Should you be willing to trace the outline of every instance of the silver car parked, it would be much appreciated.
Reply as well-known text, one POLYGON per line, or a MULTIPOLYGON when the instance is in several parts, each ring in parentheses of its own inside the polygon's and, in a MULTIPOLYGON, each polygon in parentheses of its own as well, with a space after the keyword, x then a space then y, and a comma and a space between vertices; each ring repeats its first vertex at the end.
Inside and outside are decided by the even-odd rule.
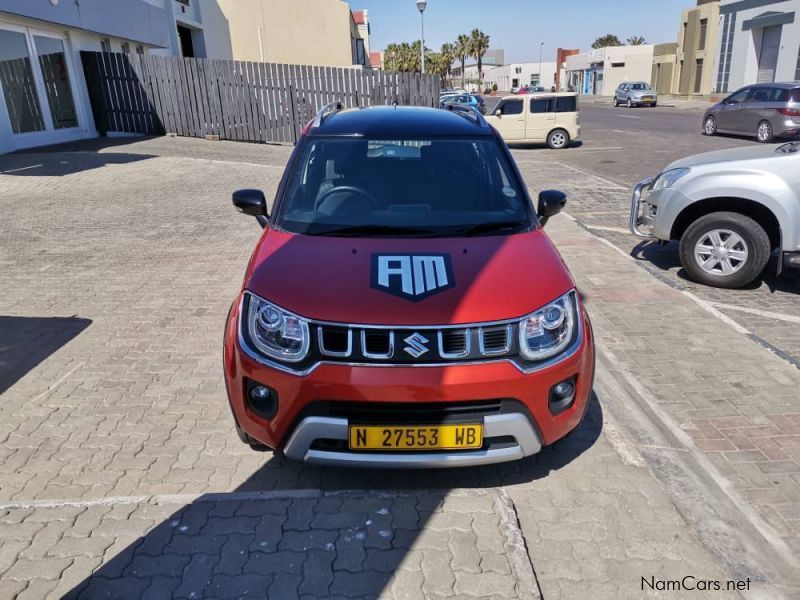
POLYGON ((639 82, 625 82, 619 85, 614 94, 614 106, 617 107, 621 104, 626 105, 629 109, 635 106, 648 105, 653 107, 657 106, 657 94, 648 83, 641 81, 639 82))
POLYGON ((800 83, 771 83, 748 86, 738 90, 705 112, 703 123, 703 132, 707 135, 714 135, 718 133, 727 133, 754 136, 761 142, 767 143, 776 138, 796 136, 800 131, 800 83))

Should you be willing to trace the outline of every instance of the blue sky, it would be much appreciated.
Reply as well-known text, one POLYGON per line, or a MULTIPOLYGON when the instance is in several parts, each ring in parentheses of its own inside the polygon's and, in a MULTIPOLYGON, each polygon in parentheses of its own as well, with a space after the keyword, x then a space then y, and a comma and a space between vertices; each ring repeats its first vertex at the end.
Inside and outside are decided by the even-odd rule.
MULTIPOLYGON (((468 33, 477 26, 491 36, 492 48, 505 48, 507 62, 538 61, 538 44, 543 41, 545 60, 554 61, 556 47, 588 49, 595 38, 606 33, 614 33, 624 42, 629 35, 643 35, 649 43, 675 42, 677 35, 681 11, 697 4, 692 0, 429 0, 425 15, 426 46, 437 50, 444 41, 453 41, 459 33, 468 33)), ((368 9, 371 26, 371 46, 373 50, 383 50, 388 43, 419 39, 420 17, 414 0, 348 0, 352 9, 368 9)))

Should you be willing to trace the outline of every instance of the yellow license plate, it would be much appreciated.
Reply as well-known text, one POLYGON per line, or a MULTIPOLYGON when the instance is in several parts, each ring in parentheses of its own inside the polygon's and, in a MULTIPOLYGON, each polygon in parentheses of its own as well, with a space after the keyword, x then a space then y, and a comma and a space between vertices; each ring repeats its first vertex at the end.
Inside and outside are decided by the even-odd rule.
POLYGON ((468 449, 481 448, 483 444, 483 430, 481 424, 457 424, 455 425, 407 426, 350 425, 349 430, 349 449, 354 450, 379 450, 383 451, 468 449))

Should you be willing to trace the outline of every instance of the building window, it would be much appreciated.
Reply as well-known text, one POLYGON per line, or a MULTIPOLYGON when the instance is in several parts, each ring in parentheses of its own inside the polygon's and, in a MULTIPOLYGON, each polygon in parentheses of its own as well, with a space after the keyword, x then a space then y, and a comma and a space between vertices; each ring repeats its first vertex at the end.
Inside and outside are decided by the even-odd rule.
POLYGON ((121 44, 121 51, 126 54, 130 54, 130 44, 126 42, 125 42, 121 44))
POLYGON ((619 62, 615 63, 611 63, 611 67, 614 68, 623 68, 625 67, 625 63, 623 62, 619 62))
POLYGON ((145 51, 143 45, 137 45, 136 48, 136 53, 140 55, 144 55, 145 53, 145 51))
POLYGON ((364 40, 358 37, 355 41, 355 60, 354 64, 365 65, 366 63, 365 51, 365 47, 364 40))
POLYGON ((720 47, 720 52, 717 82, 717 92, 722 93, 727 92, 728 88, 730 75, 731 57, 736 24, 736 12, 725 15, 723 22, 723 29, 720 47))
POLYGON ((798 52, 798 58, 796 66, 795 82, 796 81, 800 80, 800 49, 798 52))
POLYGON ((704 51, 706 47, 707 35, 708 19, 700 19, 700 30, 699 43, 698 50, 704 51))
POLYGON ((112 52, 111 48, 111 44, 110 39, 106 38, 100 41, 101 52, 108 53, 112 52))
POLYGON ((694 87, 694 93, 697 94, 701 93, 703 76, 704 59, 696 59, 696 67, 694 87))

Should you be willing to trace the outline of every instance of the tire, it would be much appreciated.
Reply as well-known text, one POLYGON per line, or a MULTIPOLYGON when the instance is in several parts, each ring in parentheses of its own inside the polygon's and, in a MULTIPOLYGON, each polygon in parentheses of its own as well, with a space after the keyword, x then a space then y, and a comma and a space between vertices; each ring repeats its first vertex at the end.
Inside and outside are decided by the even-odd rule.
POLYGON ((570 137, 567 131, 560 129, 555 129, 548 134, 547 141, 548 146, 552 149, 563 149, 567 147, 570 141, 570 137))
POLYGON ((704 135, 711 136, 716 135, 717 131, 717 123, 715 118, 713 115, 709 115, 704 121, 703 127, 703 131, 704 135))
POLYGON ((657 107, 657 102, 653 102, 651 105, 652 109, 653 108, 657 107))
POLYGON ((626 106, 630 109, 633 108, 633 103, 631 99, 629 98, 628 98, 626 106))
POLYGON ((259 452, 265 452, 270 451, 270 448, 249 435, 237 425, 236 428, 237 434, 241 441, 246 444, 249 445, 252 450, 259 452))
POLYGON ((617 98, 615 97, 613 101, 613 103, 615 108, 619 107, 620 104, 617 98))
POLYGON ((774 137, 773 129, 770 122, 766 120, 762 120, 759 124, 757 129, 756 136, 759 142, 764 143, 768 143, 773 141, 774 137))
POLYGON ((699 283, 713 287, 734 289, 743 287, 754 281, 763 271, 769 259, 771 248, 769 237, 761 225, 752 219, 740 213, 730 212, 716 212, 705 215, 690 225, 680 240, 680 259, 683 266, 693 280, 699 283))

